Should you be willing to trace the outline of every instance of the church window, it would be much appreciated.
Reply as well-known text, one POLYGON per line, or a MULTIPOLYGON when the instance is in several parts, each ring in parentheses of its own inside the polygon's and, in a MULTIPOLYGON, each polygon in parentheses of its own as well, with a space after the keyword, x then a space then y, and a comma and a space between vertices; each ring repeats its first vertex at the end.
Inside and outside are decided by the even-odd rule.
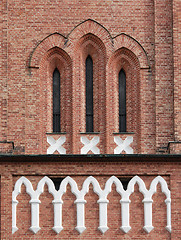
POLYGON ((89 55, 86 59, 86 132, 91 132, 95 131, 93 129, 93 62, 91 56, 89 55))
POLYGON ((53 73, 53 132, 59 132, 61 131, 60 118, 60 73, 58 69, 56 68, 53 73))
POLYGON ((119 73, 119 132, 126 132, 126 77, 125 73, 123 69, 121 69, 119 73))

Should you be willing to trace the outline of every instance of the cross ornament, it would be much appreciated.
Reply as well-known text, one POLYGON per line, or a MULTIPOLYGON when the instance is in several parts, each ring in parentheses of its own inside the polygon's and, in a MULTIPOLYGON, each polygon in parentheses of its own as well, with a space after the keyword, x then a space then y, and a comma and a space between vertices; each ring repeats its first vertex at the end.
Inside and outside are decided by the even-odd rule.
POLYGON ((66 154, 66 149, 62 146, 63 144, 63 142, 64 144, 66 140, 66 136, 62 136, 56 140, 51 136, 47 136, 47 141, 50 145, 47 150, 47 154, 53 154, 56 150, 60 153, 58 154, 66 154))
POLYGON ((95 154, 100 154, 100 150, 96 145, 98 144, 100 139, 99 136, 97 136, 93 137, 90 141, 87 137, 83 136, 81 137, 81 141, 84 145, 81 149, 81 154, 87 154, 89 151, 93 151, 91 152, 95 154))
POLYGON ((130 145, 133 141, 133 137, 132 136, 128 136, 125 140, 122 140, 119 136, 115 136, 114 138, 114 142, 118 145, 114 150, 114 154, 120 154, 124 151, 128 154, 133 154, 133 149, 134 148, 130 147, 130 145))

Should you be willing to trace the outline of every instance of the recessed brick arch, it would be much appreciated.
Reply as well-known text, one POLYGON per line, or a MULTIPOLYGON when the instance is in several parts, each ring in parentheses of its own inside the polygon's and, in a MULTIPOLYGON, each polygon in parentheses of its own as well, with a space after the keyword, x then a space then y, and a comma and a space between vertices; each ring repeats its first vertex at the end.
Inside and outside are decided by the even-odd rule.
POLYGON ((29 63, 29 68, 38 67, 39 67, 40 62, 41 60, 49 50, 56 47, 61 49, 65 48, 64 46, 66 39, 67 38, 58 33, 53 33, 45 38, 36 46, 32 52, 29 63))
POLYGON ((99 23, 91 19, 88 19, 82 22, 73 29, 67 36, 68 41, 72 42, 70 43, 77 46, 77 44, 80 40, 80 39, 88 34, 91 34, 99 38, 103 43, 104 44, 108 55, 112 52, 113 48, 113 40, 111 35, 107 29, 99 23))
POLYGON ((94 132, 98 132, 101 133, 105 132, 105 111, 106 107, 105 102, 106 88, 105 90, 106 70, 106 58, 107 50, 103 41, 97 36, 91 33, 89 33, 80 37, 76 42, 73 49, 74 56, 73 60, 74 64, 73 73, 73 85, 76 90, 73 94, 75 100, 76 100, 73 111, 77 111, 75 110, 80 108, 79 115, 75 114, 78 123, 75 129, 75 132, 78 132, 78 126, 81 132, 85 132, 86 128, 86 94, 85 63, 87 56, 90 55, 93 61, 93 106, 94 118, 93 116, 94 122, 94 132))
MULTIPOLYGON (((107 73, 106 89, 109 94, 107 96, 107 116, 109 120, 107 122, 107 128, 109 132, 107 138, 108 136, 109 141, 114 141, 109 136, 114 133, 119 133, 119 110, 118 112, 119 106, 119 78, 118 78, 120 70, 123 69, 126 75, 126 132, 131 133, 129 132, 134 132, 134 153, 140 152, 140 92, 140 64, 138 59, 133 52, 126 48, 123 47, 114 52, 114 53, 108 62, 106 71, 107 73)), ((111 146, 113 146, 113 142, 110 142, 109 147, 110 145, 110 154, 111 152, 111 146)))
POLYGON ((78 40, 76 44, 75 51, 78 50, 76 51, 81 51, 81 53, 83 56, 85 52, 85 54, 90 54, 91 48, 93 49, 94 48, 105 57, 106 57, 106 48, 103 42, 98 36, 91 33, 89 33, 83 36, 78 40), (86 49, 87 47, 89 48, 87 49, 86 49), (91 46, 89 47, 87 46, 91 46))
MULTIPOLYGON (((85 62, 88 55, 92 56, 93 63, 94 93, 94 110, 95 120, 94 118, 95 131, 98 132, 103 131, 102 126, 106 126, 103 124, 104 120, 105 119, 101 119, 101 115, 98 110, 100 108, 103 110, 105 107, 105 75, 106 53, 106 49, 103 42, 96 36, 92 34, 87 34, 81 38, 77 44, 77 49, 81 59, 79 63, 80 70, 83 69, 83 71, 81 71, 80 78, 82 82, 83 83, 85 83, 85 76, 84 78, 85 72, 85 62), (102 89, 102 91, 99 90, 102 89)), ((83 84, 81 90, 82 94, 82 102, 84 102, 85 94, 85 84, 84 84, 83 84)), ((85 115, 84 113, 83 116, 85 115)))
POLYGON ((121 34, 116 36, 113 40, 114 40, 114 50, 116 51, 121 48, 126 48, 133 52, 138 59, 139 60, 140 68, 150 68, 150 65, 148 57, 145 50, 144 49, 139 42, 130 36, 125 34, 126 33, 121 33, 121 34))
POLYGON ((49 51, 44 52, 44 53, 40 60, 39 64, 39 68, 41 68, 46 62, 47 61, 53 60, 52 59, 56 56, 60 56, 57 58, 59 58, 63 59, 61 60, 63 64, 63 65, 59 67, 62 68, 64 64, 68 66, 72 64, 72 61, 70 57, 67 52, 63 49, 56 46, 54 47, 53 47, 49 49, 47 50, 49 51))
MULTIPOLYGON (((111 96, 107 96, 107 105, 110 112, 106 114, 111 117, 109 121, 107 129, 111 128, 110 129, 110 133, 119 129, 115 127, 118 122, 118 118, 115 114, 118 108, 118 74, 122 67, 126 73, 127 89, 127 97, 126 99, 128 108, 127 109, 128 118, 127 121, 128 131, 135 133, 134 137, 136 145, 135 146, 135 153, 140 153, 144 148, 147 153, 149 152, 152 153, 154 147, 155 141, 154 135, 151 133, 154 133, 154 122, 147 119, 146 109, 150 109, 152 112, 152 101, 149 100, 154 98, 154 94, 150 85, 149 77, 150 71, 149 62, 146 53, 142 47, 138 42, 131 38, 123 34, 118 36, 119 41, 115 42, 115 51, 109 59, 107 65, 106 69, 107 75, 107 89, 111 96), (149 128, 147 124, 148 120, 150 123, 149 128), (145 141, 143 146, 142 139, 145 141), (113 122, 113 117, 114 119, 114 125, 113 122)), ((112 143, 108 144, 111 146, 112 143)))
POLYGON ((66 132, 66 138, 69 145, 65 144, 66 149, 70 154, 71 142, 71 135, 72 121, 71 117, 72 105, 70 100, 72 95, 72 61, 69 55, 62 49, 58 47, 54 47, 45 52, 41 59, 39 63, 39 69, 33 72, 33 78, 38 79, 38 83, 40 90, 40 99, 41 99, 39 107, 41 114, 41 127, 40 131, 42 136, 42 152, 46 153, 47 148, 47 144, 46 133, 53 133, 53 73, 56 68, 60 71, 60 112, 61 132, 66 132))
MULTIPOLYGON (((146 52, 139 42, 130 36, 122 33, 113 38, 105 27, 93 20, 88 19, 78 25, 65 37, 59 33, 55 33, 48 36, 39 43, 33 51, 29 64, 30 70, 32 67, 33 78, 41 81, 40 86, 42 90, 44 86, 44 81, 51 82, 52 78, 52 69, 57 67, 66 79, 68 79, 67 91, 67 95, 71 101, 71 105, 68 112, 72 111, 73 117, 77 121, 74 123, 66 117, 62 122, 69 122, 72 127, 64 127, 65 131, 71 132, 72 140, 69 139, 72 143, 73 152, 80 152, 80 147, 75 144, 80 138, 79 133, 85 132, 85 60, 89 54, 92 58, 94 66, 94 117, 95 132, 100 133, 101 140, 100 143, 106 150, 106 145, 114 148, 114 144, 109 143, 113 133, 118 131, 116 127, 117 120, 116 116, 118 112, 117 105, 117 82, 115 80, 121 68, 126 72, 127 80, 130 79, 130 86, 128 83, 128 112, 129 118, 128 127, 128 131, 136 132, 139 139, 135 152, 141 152, 141 132, 141 127, 144 128, 144 112, 140 112, 141 104, 148 106, 147 96, 151 96, 150 91, 144 83, 148 83, 148 73, 150 66, 146 52), (112 129, 108 120, 110 115, 114 121, 114 126, 112 129), (149 94, 140 97, 142 90, 146 91, 149 94), (106 109, 115 110, 110 114, 106 109), (129 95, 133 97, 135 101, 131 101, 129 95), (138 124, 142 119, 143 123, 138 124), (79 108, 79 114, 76 113, 79 108), (136 115, 136 121, 134 120, 136 115), (110 101, 112 105, 110 106, 110 101)), ((50 131, 52 124, 50 120, 51 116, 47 118, 42 117, 42 122, 46 122, 46 128, 42 132, 50 131)), ((51 105, 51 89, 48 90, 49 96, 42 91, 46 100, 46 108, 51 105)), ((51 114, 51 107, 47 112, 47 116, 51 114)), ((107 151, 113 153, 112 149, 107 151)))

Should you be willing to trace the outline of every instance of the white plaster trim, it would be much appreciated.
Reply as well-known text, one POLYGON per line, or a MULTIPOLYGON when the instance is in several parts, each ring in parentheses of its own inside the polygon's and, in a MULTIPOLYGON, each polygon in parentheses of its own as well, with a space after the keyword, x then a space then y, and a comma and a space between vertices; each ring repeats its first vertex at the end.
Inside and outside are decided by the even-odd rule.
POLYGON ((96 154, 100 154, 100 149, 96 146, 99 142, 100 141, 100 137, 98 136, 94 136, 90 141, 86 136, 82 136, 81 138, 81 142, 85 145, 81 148, 81 154, 86 154, 90 151, 92 151, 92 153, 96 154))
POLYGON ((66 140, 66 136, 62 136, 60 137, 56 140, 51 136, 47 136, 47 141, 50 145, 47 150, 47 154, 52 154, 56 151, 58 151, 60 155, 61 154, 66 154, 66 149, 62 146, 65 142, 66 140))
POLYGON ((129 136, 124 140, 121 139, 120 136, 114 136, 114 142, 118 145, 114 150, 114 154, 121 154, 124 150, 126 153, 127 154, 133 154, 133 149, 134 148, 130 147, 130 145, 133 141, 133 137, 131 136, 129 136))
POLYGON ((162 192, 167 196, 165 202, 167 206, 167 224, 166 229, 171 233, 171 203, 170 192, 167 185, 166 181, 160 176, 156 177, 151 183, 149 191, 147 190, 145 184, 141 178, 137 176, 133 177, 129 182, 128 187, 126 191, 124 190, 121 181, 117 177, 113 176, 108 179, 103 190, 101 188, 98 181, 94 177, 90 176, 83 183, 82 188, 79 192, 77 184, 72 178, 68 176, 61 182, 58 192, 55 188, 54 184, 50 178, 46 177, 42 178, 39 182, 37 186, 37 190, 34 191, 31 183, 26 177, 22 177, 18 179, 15 185, 14 190, 12 194, 12 233, 16 232, 18 229, 16 225, 16 207, 19 202, 15 199, 21 191, 22 184, 25 184, 26 188, 26 192, 30 195, 31 199, 30 201, 31 207, 31 225, 30 230, 36 233, 40 230, 39 223, 39 206, 40 202, 39 197, 44 191, 44 185, 47 184, 49 193, 53 195, 54 199, 52 202, 54 206, 54 225, 53 230, 57 233, 61 232, 63 228, 62 223, 62 203, 63 205, 62 196, 66 191, 68 183, 70 184, 72 193, 76 196, 75 202, 77 210, 77 225, 75 229, 81 234, 86 228, 85 225, 85 204, 86 202, 84 198, 87 193, 88 193, 90 184, 94 185, 93 186, 93 191, 99 196, 99 200, 97 201, 99 205, 99 225, 98 229, 103 233, 104 233, 109 229, 107 225, 107 205, 109 202, 107 199, 108 194, 111 192, 113 182, 116 186, 116 190, 120 195, 122 197, 120 201, 121 205, 122 223, 121 230, 127 233, 131 228, 129 222, 129 207, 130 201, 129 197, 134 191, 134 187, 136 183, 139 185, 139 191, 143 194, 144 198, 143 200, 144 206, 144 218, 145 224, 143 228, 148 233, 153 229, 152 222, 152 195, 156 192, 157 188, 157 184, 160 183, 162 192))

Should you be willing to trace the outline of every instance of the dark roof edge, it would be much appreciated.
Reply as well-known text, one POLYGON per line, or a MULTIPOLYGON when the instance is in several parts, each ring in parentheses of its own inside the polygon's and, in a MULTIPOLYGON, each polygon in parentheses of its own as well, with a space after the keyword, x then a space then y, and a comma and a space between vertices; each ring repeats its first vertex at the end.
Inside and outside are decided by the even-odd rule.
POLYGON ((168 154, 170 155, 163 154, 165 155, 159 154, 123 154, 119 155, 105 154, 93 155, 95 154, 85 155, 34 155, 9 155, 5 154, 7 155, 0 155, 0 162, 52 162, 181 162, 181 154, 168 154))

